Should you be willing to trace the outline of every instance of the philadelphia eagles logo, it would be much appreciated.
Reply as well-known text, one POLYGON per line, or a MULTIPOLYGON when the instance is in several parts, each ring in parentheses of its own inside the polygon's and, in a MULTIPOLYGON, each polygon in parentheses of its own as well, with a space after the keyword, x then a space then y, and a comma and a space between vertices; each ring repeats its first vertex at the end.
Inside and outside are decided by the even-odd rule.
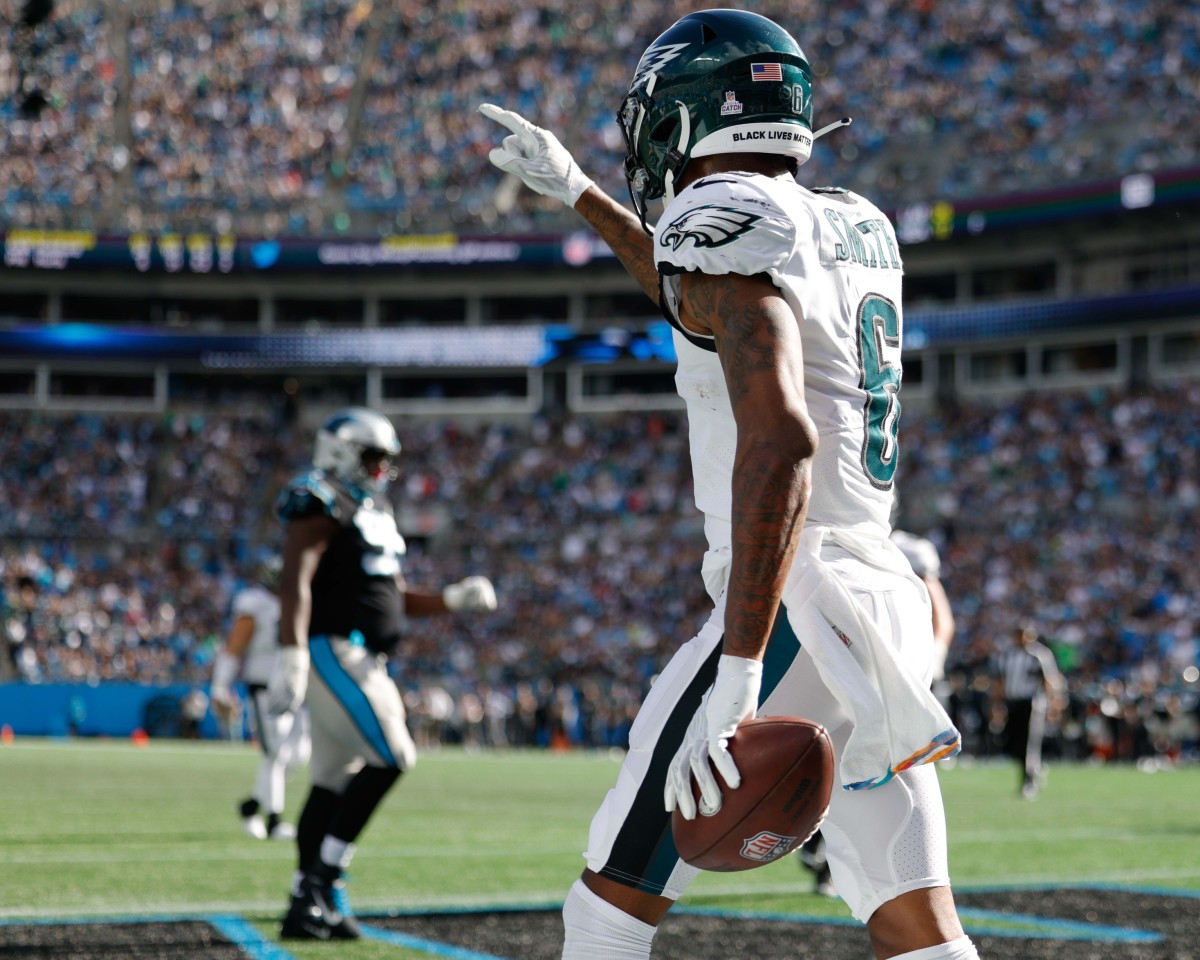
POLYGON ((707 204, 687 211, 663 230, 659 237, 659 244, 677 251, 686 241, 691 240, 697 248, 714 248, 723 246, 752 230, 761 217, 735 209, 715 204, 707 204))

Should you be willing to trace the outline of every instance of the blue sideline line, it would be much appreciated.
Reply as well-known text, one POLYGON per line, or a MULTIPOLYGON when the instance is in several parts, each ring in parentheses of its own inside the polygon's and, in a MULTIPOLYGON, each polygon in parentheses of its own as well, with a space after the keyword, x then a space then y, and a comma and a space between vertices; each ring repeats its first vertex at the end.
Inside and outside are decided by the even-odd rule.
POLYGON ((66 918, 0 919, 0 927, 12 926, 115 925, 161 923, 203 923, 209 925, 240 949, 251 960, 294 960, 293 956, 273 941, 265 938, 252 924, 240 917, 231 915, 162 914, 158 915, 110 915, 66 918))
POLYGON ((511 958, 501 957, 384 929, 363 925, 362 930, 364 936, 379 941, 420 951, 435 956, 447 958, 451 960, 511 960, 511 958))
MULTIPOLYGON (((1157 943, 1166 939, 1161 935, 1151 931, 1089 923, 1051 917, 1007 913, 960 906, 958 911, 966 933, 1014 939, 1036 939, 1126 943, 1157 943)), ((678 907, 671 913, 784 922, 807 925, 860 926, 858 921, 849 917, 821 916, 747 910, 734 911, 710 907, 678 907)))
POLYGON ((1000 937, 1050 939, 1079 941, 1129 943, 1159 943, 1166 938, 1160 934, 1143 930, 1050 917, 971 908, 959 905, 958 912, 967 932, 1000 937))
MULTIPOLYGON (((248 920, 232 915, 163 914, 159 915, 108 915, 91 917, 14 919, 0 918, 0 926, 41 926, 200 922, 208 924, 236 946, 251 960, 294 960, 293 956, 272 940, 266 939, 248 920)), ((365 937, 452 960, 512 960, 501 957, 363 924, 362 931, 365 937)), ((424 916, 433 913, 448 913, 521 912, 542 907, 530 905, 476 908, 463 908, 432 911, 428 909, 390 912, 378 916, 424 916)))
POLYGON ((230 915, 219 915, 206 918, 210 925, 235 945, 251 960, 293 960, 293 956, 275 942, 264 938, 257 928, 241 917, 230 915))
POLYGON ((1186 890, 1177 888, 1160 886, 1149 886, 1101 883, 1101 884, 1058 885, 1055 889, 1073 889, 1102 890, 1127 893, 1136 893, 1159 896, 1175 896, 1183 898, 1200 899, 1200 890, 1186 890))
MULTIPOLYGON (((1159 943, 1166 937, 1151 931, 1028 914, 1018 914, 960 906, 959 912, 968 933, 1015 939, 1039 939, 1119 943, 1159 943)), ((292 955, 272 940, 266 938, 247 920, 232 914, 205 915, 168 913, 156 915, 107 915, 18 919, 0 918, 0 927, 65 925, 200 922, 209 924, 252 960, 293 960, 292 955)), ((1106 890, 1147 895, 1200 899, 1200 891, 1160 886, 1111 883, 1060 884, 1003 884, 960 888, 960 892, 975 893, 1073 889, 1082 890, 1106 890)), ((450 960, 512 960, 505 958, 364 924, 363 936, 450 960)), ((680 906, 673 913, 786 922, 805 925, 860 926, 854 918, 778 912, 680 906)), ((390 917, 537 911, 562 908, 560 903, 539 904, 531 903, 389 910, 372 916, 379 918, 390 917)))

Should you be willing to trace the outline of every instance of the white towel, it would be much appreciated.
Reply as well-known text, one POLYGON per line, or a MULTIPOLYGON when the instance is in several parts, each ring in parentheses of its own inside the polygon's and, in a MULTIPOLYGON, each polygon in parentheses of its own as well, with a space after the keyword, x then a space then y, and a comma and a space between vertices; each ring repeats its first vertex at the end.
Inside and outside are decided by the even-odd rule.
POLYGON ((878 787, 906 768, 954 755, 960 750, 960 736, 943 708, 925 684, 900 661, 893 646, 885 640, 842 581, 819 556, 825 536, 880 569, 896 570, 888 550, 890 542, 856 536, 846 531, 807 527, 783 595, 792 628, 817 667, 823 680, 852 721, 852 730, 839 764, 844 790, 878 787), (834 631, 814 631, 791 611, 804 611, 812 604, 834 631))

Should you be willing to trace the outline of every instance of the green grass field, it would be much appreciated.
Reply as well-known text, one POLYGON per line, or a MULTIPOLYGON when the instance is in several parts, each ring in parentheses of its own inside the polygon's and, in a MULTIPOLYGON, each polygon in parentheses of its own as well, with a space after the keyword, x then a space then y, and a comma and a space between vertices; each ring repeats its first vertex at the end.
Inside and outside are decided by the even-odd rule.
MULTIPOLYGON (((249 746, 179 743, 55 742, 19 739, 0 751, 0 920, 237 912, 271 937, 286 901, 294 857, 293 845, 251 841, 242 835, 234 806, 251 785, 258 754, 249 746)), ((558 904, 583 865, 581 855, 590 816, 616 775, 618 762, 605 754, 522 752, 469 753, 445 750, 425 754, 415 770, 401 781, 369 825, 351 870, 350 898, 359 912, 426 908, 558 904)), ((1145 774, 1129 768, 1053 766, 1048 787, 1035 803, 1016 798, 1016 772, 1007 764, 963 764, 941 771, 950 830, 952 872, 957 887, 1115 885, 1200 890, 1200 768, 1145 774)), ((759 870, 733 875, 706 874, 694 885, 685 903, 696 906, 847 915, 840 903, 811 895, 809 877, 791 857, 759 870)), ((393 946, 366 941, 336 948, 339 959, 428 957, 393 946)), ((330 956, 329 946, 287 945, 298 959, 330 956)), ((293 820, 306 790, 302 777, 289 786, 289 815, 293 820)))

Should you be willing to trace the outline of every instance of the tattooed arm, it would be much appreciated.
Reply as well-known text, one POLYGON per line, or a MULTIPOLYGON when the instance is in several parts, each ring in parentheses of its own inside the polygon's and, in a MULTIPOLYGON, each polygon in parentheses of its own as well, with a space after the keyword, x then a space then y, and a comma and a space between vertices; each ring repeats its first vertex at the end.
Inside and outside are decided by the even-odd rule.
POLYGON ((810 489, 811 460, 818 440, 804 400, 802 351, 796 315, 765 276, 709 275, 693 272, 681 275, 681 321, 694 332, 714 335, 738 431, 732 482, 732 560, 726 592, 725 631, 715 678, 670 765, 664 790, 665 809, 678 809, 686 819, 714 813, 723 804, 722 789, 711 771, 714 766, 729 789, 737 789, 742 779, 727 747, 739 724, 756 713, 762 674, 762 661, 805 519, 810 489), (700 792, 699 804, 693 800, 693 777, 700 792))
POLYGON ((652 238, 646 234, 636 216, 594 185, 581 195, 574 208, 591 226, 608 245, 623 265, 656 305, 660 298, 658 271, 653 259, 652 238))
POLYGON ((810 466, 818 439, 804 400, 803 354, 797 318, 772 282, 764 276, 685 274, 681 280, 681 319, 693 331, 714 335, 738 429, 732 488, 732 559, 727 598, 724 654, 758 660, 762 658, 804 522, 810 490, 810 466))

